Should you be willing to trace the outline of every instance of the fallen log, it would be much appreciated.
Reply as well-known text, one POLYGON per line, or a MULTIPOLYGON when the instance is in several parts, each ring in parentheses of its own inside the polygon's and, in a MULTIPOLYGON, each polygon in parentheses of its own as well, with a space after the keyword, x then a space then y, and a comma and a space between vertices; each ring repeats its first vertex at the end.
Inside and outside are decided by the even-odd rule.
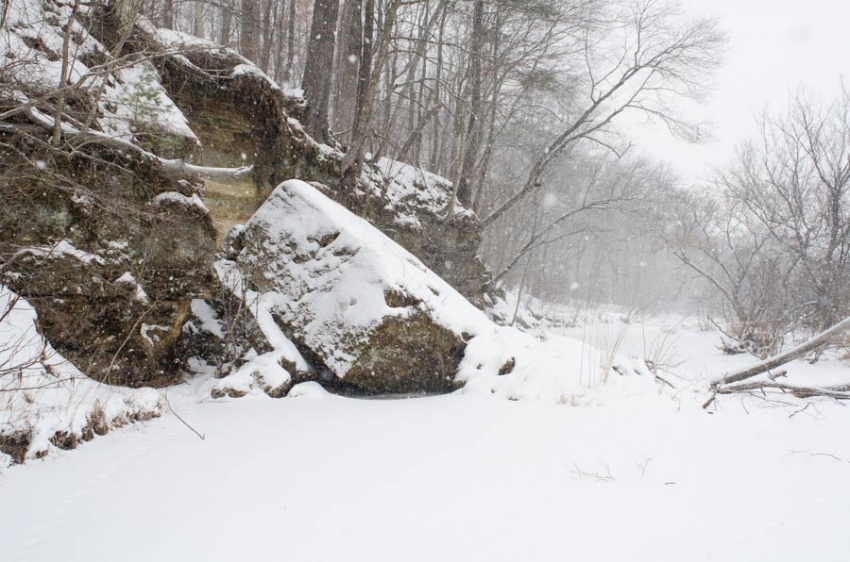
POLYGON ((805 342, 789 350, 773 356, 745 369, 729 373, 711 382, 711 388, 716 389, 722 386, 746 380, 776 368, 796 359, 800 358, 830 343, 838 336, 850 329, 850 316, 825 331, 811 338, 805 342))
POLYGON ((823 387, 798 386, 785 383, 779 383, 771 381, 760 381, 758 382, 745 383, 721 387, 716 390, 716 394, 729 394, 768 389, 774 389, 789 393, 799 398, 807 398, 815 396, 823 396, 841 399, 850 399, 850 384, 823 387))
POLYGON ((771 389, 790 393, 800 398, 819 396, 850 400, 850 384, 824 387, 798 386, 776 381, 783 373, 772 376, 766 381, 758 381, 741 384, 742 382, 777 368, 791 361, 801 358, 807 354, 832 343, 836 337, 850 330, 850 316, 821 333, 816 335, 805 342, 789 350, 759 362, 742 370, 734 371, 710 382, 711 395, 703 406, 704 410, 710 405, 718 394, 729 394, 771 389))

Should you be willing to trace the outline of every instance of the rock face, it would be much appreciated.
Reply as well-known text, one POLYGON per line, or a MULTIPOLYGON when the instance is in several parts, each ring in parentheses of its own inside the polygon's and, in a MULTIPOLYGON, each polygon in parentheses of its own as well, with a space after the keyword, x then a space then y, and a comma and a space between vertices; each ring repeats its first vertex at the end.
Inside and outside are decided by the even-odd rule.
MULTIPOLYGON (((138 179, 116 172, 89 175, 84 188, 63 183, 61 168, 48 168, 41 174, 0 181, 4 196, 0 211, 0 252, 5 258, 1 281, 29 300, 39 313, 40 328, 52 344, 92 378, 120 385, 135 386, 172 383, 180 371, 172 352, 186 318, 191 299, 210 294, 218 283, 213 268, 215 246, 209 216, 197 197, 188 197, 176 192, 164 192, 156 197, 134 192, 138 179), (14 193, 14 203, 7 198, 14 193)), ((6 153, 1 158, 15 158, 6 153)))
POLYGON ((65 129, 68 135, 57 148, 50 145, 53 100, 49 96, 60 82, 57 54, 73 4, 55 1, 11 0, 7 20, 0 33, 0 60, 17 60, 0 72, 0 113, 13 110, 0 132, 0 280, 34 305, 45 337, 66 357, 96 380, 130 386, 171 383, 180 378, 181 365, 174 351, 193 298, 212 294, 218 282, 214 272, 215 234, 206 208, 198 197, 199 184, 164 175, 155 157, 145 156, 145 151, 164 158, 191 158, 199 145, 185 118, 161 86, 156 69, 144 58, 129 58, 109 74, 91 69, 115 58, 109 47, 109 17, 97 12, 96 4, 83 3, 71 28, 76 56, 69 81, 82 84, 68 93, 65 129), (71 143, 82 126, 101 142, 71 143))
MULTIPOLYGON (((70 27, 76 55, 70 80, 84 85, 68 94, 65 122, 69 140, 82 129, 90 140, 51 147, 53 100, 48 96, 60 81, 58 52, 73 4, 56 0, 11 0, 6 24, 0 32, 0 55, 17 62, 0 72, 0 113, 11 115, 0 132, 0 280, 34 305, 45 336, 60 352, 93 379, 121 385, 166 385, 181 380, 189 357, 202 357, 224 373, 240 370, 252 352, 281 367, 277 377, 264 383, 280 393, 291 377, 303 377, 307 362, 284 343, 291 325, 301 330, 299 345, 309 360, 368 391, 448 388, 464 343, 456 326, 435 319, 429 295, 405 291, 386 281, 377 291, 381 295, 374 322, 359 324, 355 334, 337 330, 332 350, 308 329, 305 318, 285 312, 292 307, 277 302, 273 317, 224 323, 238 328, 214 342, 198 314, 200 300, 225 317, 244 296, 222 289, 215 271, 216 231, 201 198, 204 188, 198 177, 166 171, 168 158, 222 167, 253 163, 253 181, 259 194, 266 194, 280 181, 294 177, 323 183, 322 192, 359 215, 425 261, 405 254, 408 270, 431 268, 449 281, 430 282, 442 295, 450 285, 477 301, 488 273, 476 256, 480 226, 473 215, 462 212, 447 222, 439 218, 448 200, 448 181, 390 161, 368 168, 356 181, 345 183, 339 166, 344 147, 315 143, 294 117, 303 103, 288 96, 254 65, 230 49, 138 21, 129 37, 120 37, 121 24, 111 2, 84 3, 70 27), (415 377, 387 372, 387 381, 378 381, 370 374, 388 365, 398 365, 398 373, 421 372, 415 377), (107 73, 97 69, 120 58, 122 63, 107 73), (365 340, 379 342, 380 352, 364 347, 365 340), (337 353, 352 355, 349 363, 337 361, 337 353), (276 320, 286 329, 278 334, 271 324, 276 320)), ((303 294, 256 279, 257 286, 302 300, 303 294)), ((359 259, 331 243, 340 253, 336 256, 342 270, 359 259)))
POLYGON ((267 301, 278 303, 269 310, 276 323, 299 348, 305 349, 340 381, 363 393, 436 392, 451 390, 467 339, 491 327, 484 314, 413 256, 374 227, 304 182, 291 180, 278 187, 239 233, 231 237, 228 256, 242 272, 245 284, 261 294, 277 296, 267 301))
POLYGON ((82 442, 134 421, 149 419, 160 415, 162 407, 159 393, 151 389, 120 389, 100 384, 87 377, 57 352, 36 330, 37 314, 26 300, 0 285, 0 407, 0 473, 6 465, 44 456, 56 449, 72 449, 82 442))

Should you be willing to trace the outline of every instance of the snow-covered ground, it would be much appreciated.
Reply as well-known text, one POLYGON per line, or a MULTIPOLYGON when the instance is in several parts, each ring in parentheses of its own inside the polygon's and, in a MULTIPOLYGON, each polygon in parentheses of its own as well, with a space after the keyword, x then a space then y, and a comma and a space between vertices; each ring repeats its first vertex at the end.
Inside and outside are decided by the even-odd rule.
MULTIPOLYGON (((696 321, 666 318, 628 323, 609 321, 564 331, 594 346, 616 341, 620 353, 654 358, 669 365, 679 392, 604 399, 581 408, 549 401, 516 401, 472 393, 404 400, 359 400, 332 396, 308 383, 292 390, 298 397, 275 400, 262 395, 210 401, 206 382, 168 390, 169 401, 180 416, 206 438, 202 441, 173 414, 130 426, 54 458, 8 469, 0 478, 0 531, 4 560, 205 560, 381 561, 608 560, 651 561, 846 560, 850 539, 845 526, 850 517, 850 410, 835 402, 724 397, 708 412, 701 410, 703 379, 751 360, 719 354, 716 334, 699 331, 696 321)), ((788 369, 841 373, 848 367, 832 359, 788 369)))

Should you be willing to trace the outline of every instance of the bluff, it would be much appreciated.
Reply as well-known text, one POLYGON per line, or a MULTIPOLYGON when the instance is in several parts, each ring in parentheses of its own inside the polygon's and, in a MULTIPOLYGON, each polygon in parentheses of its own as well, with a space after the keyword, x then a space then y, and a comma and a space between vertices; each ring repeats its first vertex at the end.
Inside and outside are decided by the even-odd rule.
POLYGON ((475 254, 479 239, 478 221, 468 212, 449 222, 438 216, 448 199, 446 182, 385 161, 383 167, 369 167, 355 185, 343 186, 339 166, 343 147, 322 145, 306 135, 295 117, 303 101, 289 96, 250 62, 232 50, 176 32, 157 29, 141 18, 128 31, 111 2, 86 2, 72 20, 70 4, 59 1, 13 0, 2 36, 0 111, 3 115, 0 175, 0 247, 2 282, 28 300, 38 312, 39 326, 54 347, 96 380, 131 386, 170 384, 182 378, 192 343, 184 341, 193 301, 221 295, 221 286, 214 267, 217 240, 225 235, 205 203, 207 181, 231 181, 250 174, 254 192, 245 196, 260 203, 280 181, 295 178, 318 183, 322 192, 354 211, 418 256, 430 268, 471 299, 480 299, 487 272, 475 254), (67 85, 57 96, 66 30, 73 46, 67 85), (61 144, 51 140, 60 114, 61 144))

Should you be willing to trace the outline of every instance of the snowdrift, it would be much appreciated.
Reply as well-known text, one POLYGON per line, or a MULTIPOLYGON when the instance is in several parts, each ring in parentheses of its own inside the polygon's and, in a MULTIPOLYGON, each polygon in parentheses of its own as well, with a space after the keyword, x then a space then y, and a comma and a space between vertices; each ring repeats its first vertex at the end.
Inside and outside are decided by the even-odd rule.
POLYGON ((655 397, 661 389, 654 376, 640 358, 622 356, 612 349, 600 348, 577 339, 548 335, 543 340, 512 327, 496 327, 469 342, 456 379, 464 393, 495 395, 510 400, 539 400, 575 406, 614 402, 630 399, 655 397))

